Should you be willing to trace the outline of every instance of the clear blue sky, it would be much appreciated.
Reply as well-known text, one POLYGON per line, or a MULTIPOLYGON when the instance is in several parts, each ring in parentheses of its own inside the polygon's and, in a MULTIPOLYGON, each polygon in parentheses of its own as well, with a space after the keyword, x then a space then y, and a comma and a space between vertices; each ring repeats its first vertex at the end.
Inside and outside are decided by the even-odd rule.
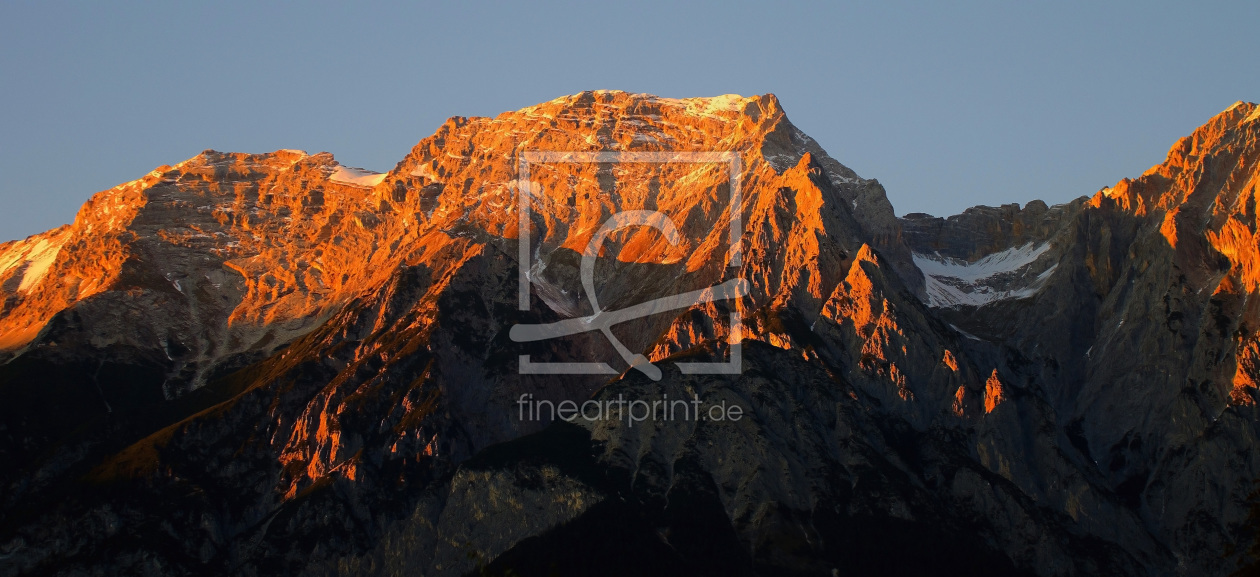
POLYGON ((287 148, 331 151, 345 164, 385 171, 450 115, 487 116, 588 89, 619 89, 675 97, 774 92, 794 122, 858 174, 883 181, 898 212, 956 213, 968 206, 1044 199, 1052 204, 1092 192, 1161 161, 1171 143, 1237 100, 1260 101, 1260 2, 1115 4, 1046 2, 992 2, 949 7, 933 3, 697 3, 680 6, 668 1, 349 6, 337 4, 101 3, 82 5, 6 1, 0 5, 0 240, 18 238, 68 222, 90 194, 209 149, 256 152, 287 148))

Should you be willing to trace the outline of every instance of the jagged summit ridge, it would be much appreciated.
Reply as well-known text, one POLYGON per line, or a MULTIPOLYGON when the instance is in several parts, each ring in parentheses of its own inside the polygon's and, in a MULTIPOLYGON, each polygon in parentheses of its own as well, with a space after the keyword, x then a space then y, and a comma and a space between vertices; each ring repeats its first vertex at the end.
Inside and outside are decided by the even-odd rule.
MULTIPOLYGON (((880 188, 826 157, 814 142, 786 122, 774 95, 751 97, 728 96, 679 100, 601 90, 568 96, 493 118, 451 119, 431 138, 423 140, 396 168, 383 174, 342 166, 328 154, 286 150, 262 155, 208 152, 99 194, 86 204, 70 229, 65 251, 46 251, 62 238, 13 243, 3 258, 14 262, 1 275, 24 274, 16 289, 5 286, 7 303, 0 318, 0 342, 9 350, 24 345, 55 313, 110 286, 125 265, 140 262, 140 246, 159 245, 185 263, 203 260, 206 268, 239 274, 245 292, 228 317, 233 322, 304 324, 299 319, 321 317, 353 295, 383 281, 370 271, 391 271, 428 232, 468 222, 495 236, 514 237, 515 164, 510 159, 521 150, 739 150, 754 171, 763 161, 777 172, 785 171, 809 150, 820 159, 858 220, 880 230, 894 260, 910 271, 908 254, 896 244, 896 222, 880 188), (476 191, 449 185, 468 181, 470 164, 477 166, 476 191), (434 152, 451 138, 466 142, 457 154, 449 144, 434 152), (367 249, 372 267, 359 262, 367 249), (104 270, 92 269, 93 263, 110 263, 104 270)), ((207 271, 162 270, 158 276, 206 277, 207 271)))
POLYGON ((2 508, 13 527, 0 534, 0 569, 22 572, 257 572, 458 574, 590 562, 582 540, 618 527, 612 553, 629 566, 694 574, 701 565, 725 572, 883 574, 1224 574, 1243 541, 1243 504, 1257 474, 1257 313, 1254 289, 1255 106, 1238 105, 1172 148, 1165 163, 1106 192, 1061 205, 978 207, 944 220, 916 214, 898 220, 877 182, 857 177, 791 124, 773 96, 673 100, 614 91, 579 93, 493 118, 452 118, 384 174, 343 167, 326 153, 204 154, 95 196, 72 225, 2 247, 3 328, 15 344, 1 368, 2 508), (659 381, 619 364, 620 375, 522 376, 518 358, 559 361, 619 358, 599 335, 528 344, 512 342, 509 329, 592 313, 576 279, 580 252, 611 213, 650 207, 680 223, 680 243, 637 229, 613 236, 596 265, 598 301, 612 309, 656 294, 704 289, 739 275, 750 294, 727 304, 708 302, 618 326, 624 345, 663 367, 659 381), (643 427, 608 421, 549 426, 517 416, 524 394, 547 400, 691 398, 746 407, 742 421, 659 421, 643 427), (523 151, 734 151, 742 158, 743 202, 729 207, 729 174, 715 167, 585 163, 530 167, 531 212, 521 225, 516 185, 523 151), (721 321, 734 309, 743 314, 741 374, 683 375, 676 360, 726 360, 734 336, 721 321), (727 268, 720 223, 735 209, 742 215, 741 264, 727 268), (519 306, 516 242, 526 236, 535 248, 527 311, 519 306))

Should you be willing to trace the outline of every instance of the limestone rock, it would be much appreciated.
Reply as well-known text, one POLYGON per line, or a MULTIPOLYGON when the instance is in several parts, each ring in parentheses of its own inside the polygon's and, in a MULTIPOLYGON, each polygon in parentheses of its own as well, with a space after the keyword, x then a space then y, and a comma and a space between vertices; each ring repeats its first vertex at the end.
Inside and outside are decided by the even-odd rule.
POLYGON ((384 174, 339 165, 330 155, 288 151, 257 155, 209 152, 94 196, 71 225, 0 246, 1 439, 0 574, 498 574, 819 574, 1227 575, 1249 543, 1247 501, 1256 477, 1260 320, 1252 294, 1260 287, 1255 211, 1260 107, 1239 103, 1172 147, 1167 160, 1138 178, 1064 205, 978 207, 951 218, 895 214, 878 182, 858 177, 791 124, 773 95, 679 100, 601 90, 568 96, 493 118, 452 118, 384 174), (516 342, 511 328, 614 311, 666 295, 708 291, 735 278, 747 281, 748 293, 632 319, 611 329, 628 350, 661 368, 659 376, 633 365, 598 331, 548 341, 516 342), (522 402, 677 403, 740 408, 739 418, 562 421, 524 418, 522 402), (735 206, 729 162, 533 162, 524 178, 522 160, 537 153, 735 153, 740 194, 735 206), (634 210, 663 212, 677 226, 677 238, 647 226, 618 230, 592 256, 593 295, 582 289, 582 255, 609 216, 634 210), (520 374, 522 354, 537 362, 609 359, 610 375, 520 374), (739 374, 684 374, 679 362, 720 362, 741 350, 739 374), (728 224, 737 210, 743 233, 733 251, 728 224), (522 265, 529 309, 519 307, 522 265), (529 263, 518 263, 518 246, 527 239, 529 263))

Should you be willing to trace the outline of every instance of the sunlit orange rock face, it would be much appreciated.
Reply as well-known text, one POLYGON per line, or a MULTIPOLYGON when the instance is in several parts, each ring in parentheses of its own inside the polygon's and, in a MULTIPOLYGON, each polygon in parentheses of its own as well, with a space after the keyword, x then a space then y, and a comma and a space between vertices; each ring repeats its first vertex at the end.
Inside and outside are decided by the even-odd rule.
POLYGON ((955 400, 951 408, 955 416, 960 417, 964 416, 965 412, 964 404, 966 395, 966 390, 965 386, 959 386, 955 394, 955 400))
POLYGON ((905 375, 897 366, 897 360, 904 359, 908 342, 905 333, 897 323, 897 315, 891 304, 876 287, 865 267, 878 268, 879 264, 869 246, 863 244, 852 264, 849 273, 841 286, 837 286, 833 295, 824 308, 823 316, 841 324, 851 323, 855 338, 862 341, 860 367, 868 373, 886 379, 897 388, 898 396, 905 400, 912 398, 914 394, 907 388, 905 375))
MULTIPOLYGON (((1252 404, 1253 400, 1245 394, 1251 355, 1247 348, 1260 326, 1260 312, 1249 301, 1260 289, 1260 239, 1256 235, 1256 188, 1260 172, 1260 105, 1239 102, 1172 146, 1165 161, 1133 180, 1125 179, 1112 188, 1102 190, 1091 199, 1091 205, 1101 212, 1118 211, 1159 221, 1158 231, 1172 253, 1171 263, 1188 291, 1212 296, 1218 314, 1241 315, 1243 321, 1234 340, 1237 363, 1231 380, 1236 385, 1230 395, 1232 402, 1252 404)), ((1105 256, 1101 251, 1118 249, 1099 246, 1100 251, 1091 257, 1093 277, 1102 287, 1114 281, 1119 272, 1115 267, 1119 255, 1105 256)), ((1158 249, 1133 246, 1127 252, 1140 258, 1158 249)))
MULTIPOLYGON (((616 211, 651 209, 668 214, 682 234, 677 245, 647 226, 630 228, 610 236, 597 271, 600 305, 610 310, 651 297, 709 287, 735 275, 749 280, 752 294, 738 302, 705 304, 676 316, 660 315, 616 327, 628 344, 659 360, 706 342, 728 342, 726 319, 733 308, 747 317, 742 335, 809 356, 817 353, 786 333, 776 311, 792 308, 810 323, 853 323, 849 331, 872 378, 890 384, 903 401, 914 398, 907 382, 906 347, 893 307, 882 296, 887 279, 872 285, 860 263, 879 267, 897 287, 922 288, 882 188, 837 163, 788 121, 774 96, 674 100, 616 92, 588 92, 489 118, 452 118, 384 175, 342 167, 329 155, 290 151, 253 155, 210 151, 95 195, 70 226, 2 247, 4 307, 0 322, 0 344, 12 354, 35 348, 63 351, 130 345, 165 367, 164 395, 171 398, 202 386, 214 375, 262 359, 308 334, 294 349, 270 361, 277 376, 307 361, 296 349, 323 357, 334 376, 279 438, 285 471, 297 485, 347 468, 361 442, 346 437, 340 414, 359 410, 349 401, 410 356, 427 356, 449 375, 485 360, 457 358, 444 344, 459 331, 498 334, 514 307, 520 159, 526 151, 735 152, 743 202, 732 208, 731 172, 723 163, 534 163, 529 171, 532 290, 539 307, 563 315, 591 314, 576 279, 576 260, 601 224, 616 211), (441 301, 461 289, 471 275, 482 280, 475 306, 493 322, 475 328, 443 325, 441 301), (732 268, 728 224, 734 209, 742 221, 741 264, 732 268)), ((410 380, 387 394, 401 402, 390 447, 430 455, 441 447, 430 432, 417 437, 418 416, 431 413, 435 382, 428 377, 410 380)), ((606 345, 578 338, 555 354, 607 353, 606 345)), ((510 435, 497 420, 463 450, 510 435)), ((603 380, 577 378, 571 386, 585 391, 603 380)), ((474 390, 481 376, 460 385, 474 390)))
MULTIPOLYGON (((95 506, 81 517, 144 518, 153 502, 195 522, 178 528, 176 561, 147 549, 133 556, 265 572, 265 561, 352 575, 384 566, 399 574, 465 574, 522 543, 548 547, 549 532, 602 507, 642 507, 652 543, 680 544, 660 502, 700 507, 765 567, 829 573, 837 554, 828 548, 870 525, 915 528, 938 545, 963 526, 987 565, 1047 574, 1160 574, 1219 562, 1201 553, 1242 520, 1212 503, 1241 501, 1260 467, 1253 447, 1260 313, 1255 208, 1257 107, 1240 103, 1173 147, 1167 162, 1092 197, 1049 208, 1043 203, 976 209, 966 219, 896 218, 878 182, 860 178, 790 123, 774 96, 669 99, 610 91, 584 92, 495 117, 450 119, 387 173, 341 167, 329 154, 208 152, 93 196, 71 225, 0 246, 0 387, 63 365, 85 371, 79 389, 50 387, 47 398, 71 399, 105 440, 40 427, 13 409, 7 503, 38 496, 61 474, 143 491, 143 500, 95 506), (539 431, 543 423, 521 418, 521 397, 553 400, 693 395, 746 408, 745 420, 719 423, 664 422, 629 429, 613 422, 539 431), (545 323, 747 279, 750 294, 731 301, 705 302, 613 326, 621 341, 665 370, 659 382, 624 364, 600 333, 518 344, 508 336, 516 323, 545 323), (1036 283, 982 305, 944 306, 932 299, 911 251, 953 251, 953 258, 970 263, 1009 249, 1029 248, 1043 266, 1025 277, 1036 283), (521 161, 531 152, 735 153, 741 201, 725 163, 521 161), (610 216, 629 210, 661 211, 679 228, 677 240, 642 225, 612 233, 596 258, 594 295, 578 282, 582 254, 610 216), (519 361, 608 361, 620 375, 520 375, 519 361), (681 359, 725 360, 742 343, 743 371, 737 375, 682 375, 673 364, 681 359), (518 280, 525 269, 530 310, 519 310, 518 280), (732 251, 728 225, 736 214, 743 230, 732 251), (153 387, 147 406, 123 393, 153 387), (528 238, 530 257, 518 263, 518 244, 528 238), (1203 478, 1223 479, 1204 496, 1203 478), (521 191, 530 191, 522 226, 521 191)), ((54 519, 30 567, 92 551, 54 519)))
MULTIPOLYGON (((55 315, 73 306, 92 325, 86 345, 98 348, 118 343, 170 342, 166 355, 174 357, 173 377, 183 373, 182 388, 204 385, 204 372, 235 353, 266 352, 315 326, 359 291, 379 283, 399 261, 398 248, 412 236, 404 222, 384 216, 390 207, 362 183, 350 183, 329 178, 343 171, 327 153, 312 156, 296 150, 262 155, 207 152, 177 165, 160 167, 145 177, 100 193, 86 203, 72 225, 2 247, 5 306, 0 324, 0 345, 12 351, 30 343, 55 315)), ((51 334, 44 344, 66 345, 51 334)))
POLYGON ((1253 337, 1244 344, 1240 344, 1237 353, 1237 366, 1233 379, 1233 388, 1230 394, 1230 399, 1234 404, 1255 405, 1254 397, 1257 387, 1257 378, 1260 374, 1260 345, 1253 337))
MULTIPOLYGON (((736 276, 749 280, 751 295, 734 303, 709 303, 620 325, 613 330, 629 345, 657 362, 706 343, 730 343, 728 316, 735 309, 745 318, 740 338, 762 341, 809 359, 818 356, 812 345, 789 333, 778 313, 789 308, 810 323, 840 323, 849 312, 858 315, 848 337, 862 347, 866 370, 905 401, 913 398, 903 367, 908 342, 889 342, 899 330, 892 310, 873 289, 859 262, 875 263, 874 249, 854 238, 884 239, 885 255, 880 290, 903 290, 896 266, 909 263, 892 212, 876 182, 863 180, 831 159, 789 123, 773 96, 680 100, 599 91, 568 97, 492 118, 452 119, 422 142, 372 191, 391 207, 379 218, 403 220, 414 232, 399 245, 400 264, 427 270, 433 283, 403 320, 372 311, 371 335, 358 345, 351 361, 291 437, 284 451, 287 467, 297 488, 319 479, 314 473, 335 470, 357 450, 337 454, 346 444, 320 432, 342 428, 339 414, 355 408, 337 400, 363 387, 363 359, 386 359, 384 367, 415 352, 416 345, 432 350, 441 371, 455 373, 455 365, 479 366, 486 362, 483 351, 468 359, 437 347, 451 332, 471 330, 442 320, 436 307, 471 269, 493 284, 477 288, 476 306, 490 314, 489 322, 472 329, 489 337, 504 332, 515 308, 516 242, 520 237, 517 181, 521 151, 737 152, 741 160, 742 264, 730 267, 731 174, 724 164, 640 163, 533 163, 529 168, 531 243, 535 250, 529 279, 536 309, 570 317, 593 312, 577 281, 577 260, 603 222, 619 211, 651 209, 668 214, 682 234, 677 245, 649 227, 629 228, 610 237, 596 271, 598 300, 605 310, 631 305, 648 298, 706 288, 736 276), (842 298, 867 304, 864 310, 829 311, 827 302, 842 298)), ((393 433, 418 458, 447 442, 467 452, 530 424, 506 422, 517 410, 498 391, 492 404, 465 408, 464 419, 486 423, 474 438, 432 440, 428 431, 417 445, 414 428, 400 427, 393 433)), ((460 387, 534 392, 531 379, 515 376, 463 375, 460 387)), ((553 352, 557 359, 576 360, 608 354, 608 346, 589 338, 572 340, 553 352)), ((605 378, 570 378, 566 395, 584 396, 605 378)), ((437 381, 407 383, 411 396, 437 381)), ((903 268, 913 287, 913 269, 903 268)), ((443 387, 442 395, 463 395, 443 387)), ((336 346, 331 338, 319 346, 336 346)))
MULTIPOLYGON (((1148 529, 1193 561, 1196 573, 1229 573, 1225 552, 1211 556, 1192 552, 1204 548, 1223 551, 1233 534, 1188 521, 1209 518, 1221 528, 1247 523, 1243 508, 1218 502, 1244 503, 1260 473, 1256 450, 1257 342, 1260 338, 1260 241, 1257 237, 1256 187, 1260 180, 1260 105, 1239 102, 1173 145, 1164 160, 1136 178, 1123 180, 1090 196, 1050 208, 1036 202, 993 209, 981 206, 949 219, 907 218, 902 227, 917 256, 939 251, 972 264, 1023 247, 1037 251, 1037 289, 979 306, 934 304, 938 317, 983 341, 1001 343, 1011 353, 986 383, 983 396, 959 388, 957 412, 969 415, 969 400, 982 398, 987 420, 1006 420, 1031 382, 1041 391, 1069 440, 1064 450, 1145 518, 1148 529), (1203 498, 1202 479, 1212 479, 1212 487, 1203 498)), ((978 445, 993 470, 1007 477, 1001 460, 1016 450, 998 440, 978 445)), ((1065 513, 1080 519, 1083 501, 1076 497, 1062 501, 1065 513)), ((1008 478, 1021 478, 1013 468, 1008 478)))
MULTIPOLYGON (((338 166, 330 155, 285 151, 262 155, 207 153, 94 196, 71 226, 4 246, 0 262, 5 302, 0 324, 0 347, 14 351, 30 342, 55 314, 102 293, 135 295, 140 290, 166 318, 149 329, 187 350, 198 387, 202 371, 234 353, 264 351, 314 327, 356 295, 378 289, 402 263, 451 271, 451 257, 517 237, 516 158, 522 150, 738 151, 744 159, 745 212, 749 258, 745 271, 759 297, 802 295, 821 301, 841 258, 835 253, 820 259, 816 235, 825 235, 818 167, 805 149, 816 145, 787 122, 774 97, 673 100, 616 93, 584 93, 493 118, 453 118, 387 174, 372 176, 338 166)), ((684 242, 673 247, 654 229, 628 230, 609 245, 621 261, 663 263, 665 283, 698 285, 723 273, 729 246, 723 224, 729 216, 729 176, 722 165, 551 165, 533 167, 535 241, 545 249, 581 252, 600 223, 614 211, 644 208, 645 201, 683 225, 684 242)), ((887 240, 891 257, 910 271, 890 207, 875 185, 834 164, 827 187, 843 191, 832 210, 863 213, 865 226, 887 240)), ((129 339, 134 328, 101 323, 93 344, 129 339)), ((137 298, 124 298, 124 308, 137 305, 137 298)))
MULTIPOLYGON (((1258 147, 1256 140, 1257 104, 1239 102, 1175 144, 1169 151, 1166 161, 1149 169, 1140 178, 1123 180, 1115 186, 1098 192, 1091 200, 1092 206, 1114 208, 1142 216, 1156 213, 1161 222, 1160 231, 1170 247, 1176 249, 1180 238, 1192 234, 1200 245, 1203 241, 1230 260, 1229 279, 1252 293, 1258 288, 1256 272, 1255 205, 1258 147)), ((1201 245, 1187 251, 1202 249, 1201 245)))
POLYGON ((985 385, 984 404, 985 413, 991 413, 1004 399, 1003 390, 1003 386, 999 378, 997 370, 995 369, 986 381, 985 385))

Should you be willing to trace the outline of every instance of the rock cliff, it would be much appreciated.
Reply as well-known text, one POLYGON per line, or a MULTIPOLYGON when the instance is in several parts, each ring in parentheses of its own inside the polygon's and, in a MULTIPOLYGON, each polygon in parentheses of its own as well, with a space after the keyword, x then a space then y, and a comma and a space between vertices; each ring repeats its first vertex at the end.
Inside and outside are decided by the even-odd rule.
POLYGON ((1255 211, 1260 106, 1239 103, 1172 147, 1167 160, 1140 177, 1064 205, 978 207, 945 220, 915 213, 898 219, 877 181, 860 178, 790 123, 774 96, 686 99, 602 91, 569 96, 492 118, 453 118, 382 175, 339 165, 328 153, 227 154, 211 151, 94 196, 69 226, 0 246, 2 443, 0 569, 5 574, 553 574, 1229 574, 1255 531, 1246 515, 1256 471, 1260 322, 1249 295, 1260 287, 1255 211), (740 407, 740 419, 525 419, 521 399, 596 405, 693 399, 701 406, 740 407), (511 328, 602 314, 668 295, 709 295, 611 328, 624 351, 598 332, 524 343, 511 328), (604 221, 626 210, 664 213, 678 235, 643 226, 610 233, 601 252, 587 250, 604 221), (522 374, 523 354, 534 362, 608 361, 612 374, 522 374), (531 151, 648 153, 637 161, 522 162, 531 151), (735 374, 692 374, 682 366, 740 358, 735 374), (735 153, 736 162, 680 162, 682 154, 735 153), (719 300, 711 287, 746 280, 746 295, 719 300), (583 255, 590 253, 595 291, 582 290, 583 255), (660 374, 620 360, 640 353, 660 374))

